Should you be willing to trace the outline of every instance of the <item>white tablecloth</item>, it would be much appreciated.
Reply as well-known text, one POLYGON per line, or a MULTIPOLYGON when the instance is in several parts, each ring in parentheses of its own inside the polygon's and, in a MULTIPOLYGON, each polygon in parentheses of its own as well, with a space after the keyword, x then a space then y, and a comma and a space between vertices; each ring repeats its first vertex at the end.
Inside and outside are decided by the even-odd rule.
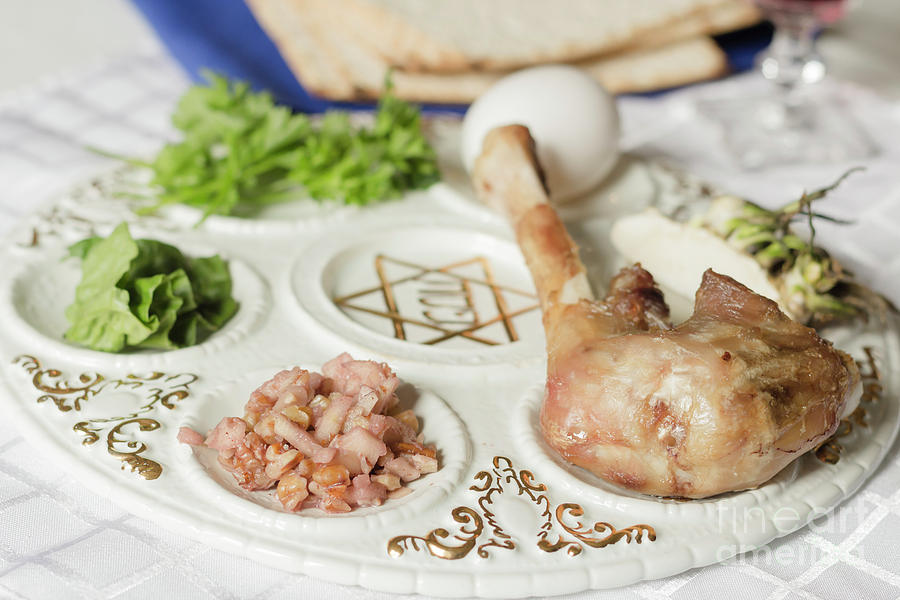
MULTIPOLYGON (((4 418, 0 418, 0 596, 19 598, 268 598, 387 598, 391 596, 280 572, 221 552, 130 515, 43 459, 4 418)), ((112 164, 83 150, 86 144, 137 155, 151 152, 172 132, 167 120, 176 99, 188 83, 163 51, 153 50, 62 78, 0 100, 0 234, 62 189, 112 164)), ((584 592, 576 598, 787 598, 900 598, 900 462, 895 444, 883 466, 858 493, 829 516, 754 553, 664 580, 647 582, 621 590, 584 592)), ((821 206, 826 212, 856 220, 852 226, 820 225, 818 237, 868 283, 900 302, 900 107, 845 84, 839 88, 852 116, 866 126, 883 153, 821 206)), ((695 97, 748 90, 756 84, 747 76, 654 98, 633 98, 621 100, 625 147, 641 155, 670 158, 672 162, 731 191, 774 206, 833 179, 845 169, 839 165, 742 174, 729 165, 714 129, 698 119, 693 109, 695 97)))

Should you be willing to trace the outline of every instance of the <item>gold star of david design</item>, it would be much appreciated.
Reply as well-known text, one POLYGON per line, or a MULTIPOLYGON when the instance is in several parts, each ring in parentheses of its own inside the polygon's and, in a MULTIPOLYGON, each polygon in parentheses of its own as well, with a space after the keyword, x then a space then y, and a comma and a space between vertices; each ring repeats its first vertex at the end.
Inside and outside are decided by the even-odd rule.
POLYGON ((518 317, 539 308, 536 296, 532 293, 497 283, 490 263, 486 257, 479 256, 435 267, 431 267, 379 254, 374 258, 374 266, 380 285, 364 289, 333 299, 334 304, 341 308, 363 312, 390 320, 395 339, 407 340, 406 324, 433 329, 437 336, 418 343, 426 345, 435 345, 459 337, 487 345, 498 345, 516 341, 520 338, 513 321, 518 317), (432 296, 451 295, 460 297, 464 303, 454 308, 452 318, 434 316, 437 310, 422 310, 422 317, 402 314, 396 298, 395 287, 400 284, 416 280, 428 284, 441 283, 427 280, 430 274, 459 281, 459 288, 452 290, 431 289, 419 294, 418 301, 422 307, 449 308, 434 302, 432 296), (474 286, 483 286, 490 291, 497 314, 483 321, 473 297, 474 286), (372 293, 380 293, 384 302, 385 310, 379 310, 353 302, 372 293), (412 274, 393 279, 388 278, 386 268, 390 263, 416 271, 412 274), (508 293, 534 300, 524 307, 514 310, 509 310, 507 298, 508 293), (484 328, 502 322, 505 339, 492 339, 485 334, 484 328), (471 277, 454 271, 473 265, 480 267, 481 276, 471 277))

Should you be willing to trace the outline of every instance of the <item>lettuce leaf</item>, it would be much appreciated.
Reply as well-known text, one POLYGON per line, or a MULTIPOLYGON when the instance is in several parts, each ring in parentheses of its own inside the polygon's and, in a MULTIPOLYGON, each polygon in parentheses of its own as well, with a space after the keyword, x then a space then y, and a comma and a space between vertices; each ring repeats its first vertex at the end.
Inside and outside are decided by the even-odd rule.
POLYGON ((100 351, 113 352, 141 348, 166 350, 197 344, 222 327, 237 311, 238 305, 231 295, 232 282, 227 263, 218 256, 202 258, 187 258, 174 246, 154 240, 133 240, 127 226, 123 222, 106 238, 93 237, 78 242, 69 248, 69 255, 82 260, 82 278, 76 289, 75 300, 65 311, 71 327, 65 333, 65 339, 100 351))

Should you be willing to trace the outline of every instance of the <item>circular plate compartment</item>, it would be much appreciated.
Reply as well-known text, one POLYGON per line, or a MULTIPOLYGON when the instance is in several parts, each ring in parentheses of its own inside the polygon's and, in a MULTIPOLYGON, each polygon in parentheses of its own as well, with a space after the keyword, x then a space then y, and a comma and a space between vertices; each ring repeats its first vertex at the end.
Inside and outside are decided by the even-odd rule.
MULTIPOLYGON (((398 390, 399 409, 411 408, 419 419, 424 440, 438 449, 439 470, 407 484, 412 493, 405 497, 387 501, 380 507, 360 508, 346 514, 328 514, 317 509, 305 509, 294 513, 284 510, 274 494, 274 490, 249 492, 238 486, 232 475, 218 463, 216 451, 207 448, 184 446, 178 449, 179 476, 202 497, 211 499, 224 512, 250 522, 265 523, 288 535, 331 534, 349 534, 374 531, 387 526, 407 521, 424 512, 456 488, 471 458, 471 444, 465 426, 444 401, 432 392, 403 383, 398 390)), ((241 416, 251 391, 278 372, 280 367, 255 370, 204 395, 184 419, 183 425, 202 433, 208 432, 225 416, 241 416)), ((313 372, 317 367, 301 367, 313 372)))
MULTIPOLYGON (((900 378, 897 372, 889 373, 900 360, 900 339, 897 334, 897 321, 893 316, 886 322, 874 319, 863 327, 854 325, 833 327, 825 334, 835 345, 857 359, 866 384, 876 382, 880 372, 883 398, 863 398, 862 407, 867 425, 848 427, 849 434, 840 438, 839 459, 833 464, 816 457, 814 452, 806 453, 758 488, 696 500, 658 498, 637 493, 614 485, 581 468, 568 463, 543 440, 540 424, 540 409, 545 394, 542 386, 533 387, 524 394, 514 408, 510 428, 519 455, 564 490, 598 506, 604 506, 646 522, 671 522, 675 520, 710 530, 711 540, 726 533, 734 538, 732 543, 718 549, 715 558, 706 562, 719 561, 796 530, 814 519, 829 513, 835 506, 856 491, 878 466, 890 447, 900 426, 900 407, 894 398, 900 378)), ((708 555, 710 543, 697 539, 691 549, 696 555, 708 555)))
MULTIPOLYGON (((268 286, 250 266, 238 259, 227 259, 232 278, 232 294, 239 304, 239 309, 224 327, 196 346, 168 351, 139 350, 123 353, 109 353, 92 350, 66 341, 63 336, 69 326, 64 310, 74 299, 75 289, 81 277, 80 261, 68 257, 58 246, 31 260, 24 261, 20 268, 0 278, 0 323, 6 323, 19 337, 20 345, 32 348, 34 352, 72 359, 89 366, 126 365, 137 369, 175 364, 202 356, 214 354, 238 343, 257 329, 271 308, 271 296, 268 286)), ((208 256, 217 251, 202 247, 196 251, 192 248, 186 254, 193 256, 208 256)))
POLYGON ((374 226, 358 226, 329 234, 303 251, 292 271, 290 285, 299 305, 319 324, 348 343, 374 350, 389 357, 424 362, 452 364, 513 363, 542 357, 544 340, 540 311, 531 280, 517 246, 491 232, 432 222, 374 226))

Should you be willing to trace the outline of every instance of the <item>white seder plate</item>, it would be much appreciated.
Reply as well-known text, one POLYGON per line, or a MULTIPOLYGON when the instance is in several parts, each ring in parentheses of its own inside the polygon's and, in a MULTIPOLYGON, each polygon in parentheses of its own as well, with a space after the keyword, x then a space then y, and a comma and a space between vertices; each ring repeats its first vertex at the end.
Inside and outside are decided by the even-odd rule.
MULTIPOLYGON (((285 206, 251 221, 218 217, 195 229, 196 213, 184 208, 149 218, 137 217, 109 191, 132 174, 118 170, 74 190, 19 227, 0 249, 0 290, 0 401, 33 445, 76 474, 90 488, 140 515, 216 547, 286 570, 384 591, 445 596, 522 597, 619 586, 716 562, 796 530, 851 495, 880 462, 897 432, 900 359, 896 322, 829 329, 827 336, 860 361, 868 386, 867 421, 819 453, 838 459, 833 465, 808 454, 759 489, 700 501, 685 502, 628 494, 558 460, 542 443, 536 421, 544 375, 543 334, 529 274, 505 224, 471 200, 451 163, 446 182, 390 204, 361 209, 285 206), (376 508, 333 517, 311 509, 293 515, 282 511, 270 492, 247 493, 236 486, 208 452, 179 444, 174 437, 182 424, 204 431, 224 416, 239 415, 250 391, 281 368, 296 365, 314 369, 340 352, 388 362, 406 383, 400 398, 420 415, 426 440, 438 447, 441 470, 411 484, 414 493, 376 508), (61 261, 67 245, 95 231, 106 235, 121 219, 130 221, 134 235, 175 243, 191 255, 219 253, 229 260, 241 309, 232 322, 201 345, 183 350, 110 355, 72 346, 63 340, 64 311, 80 274, 77 260, 61 261)), ((616 213, 679 200, 685 189, 668 170, 630 158, 597 195, 563 209, 595 281, 601 283, 622 262, 603 237, 616 213)), ((454 157, 451 131, 437 132, 442 157, 454 157)))

